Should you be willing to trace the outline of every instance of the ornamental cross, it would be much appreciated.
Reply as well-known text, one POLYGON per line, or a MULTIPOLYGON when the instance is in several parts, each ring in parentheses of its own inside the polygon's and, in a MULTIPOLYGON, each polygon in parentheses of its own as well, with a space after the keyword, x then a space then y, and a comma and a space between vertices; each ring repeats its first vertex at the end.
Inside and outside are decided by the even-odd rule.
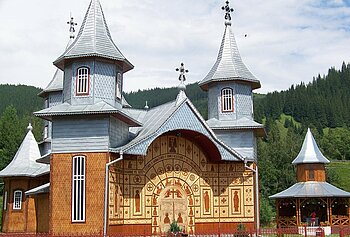
POLYGON ((230 8, 229 3, 229 1, 226 1, 226 6, 223 6, 222 9, 223 10, 225 11, 225 20, 231 21, 231 14, 229 14, 235 10, 232 8, 230 8))
POLYGON ((181 63, 181 64, 180 68, 175 68, 177 69, 175 70, 180 72, 179 79, 181 82, 182 84, 185 80, 186 81, 185 73, 186 73, 190 72, 186 69, 185 70, 184 63, 181 63))
POLYGON ((70 38, 73 39, 75 38, 75 33, 74 35, 75 31, 75 27, 77 24, 78 23, 74 22, 74 19, 71 15, 70 21, 69 21, 66 23, 70 25, 69 33, 70 31, 70 38))

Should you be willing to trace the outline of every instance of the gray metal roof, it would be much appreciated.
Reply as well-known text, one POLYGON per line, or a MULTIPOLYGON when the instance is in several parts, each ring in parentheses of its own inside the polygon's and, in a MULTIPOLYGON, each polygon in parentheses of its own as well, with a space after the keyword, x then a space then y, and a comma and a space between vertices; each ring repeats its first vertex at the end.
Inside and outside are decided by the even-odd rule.
POLYGON ((45 97, 46 94, 50 92, 61 91, 63 90, 63 80, 64 74, 62 70, 61 69, 57 69, 52 79, 46 88, 37 95, 40 95, 38 96, 45 97))
POLYGON ((240 81, 245 82, 251 84, 253 90, 261 87, 260 82, 248 69, 243 62, 239 53, 237 45, 231 28, 231 24, 226 22, 224 34, 218 56, 216 61, 214 65, 208 74, 199 84, 203 90, 207 90, 209 83, 221 81, 240 81))
POLYGON ((94 104, 86 105, 72 105, 66 102, 62 104, 44 109, 40 111, 34 112, 34 115, 40 117, 50 120, 52 116, 59 116, 74 115, 97 114, 114 114, 119 115, 123 117, 125 121, 134 126, 138 126, 141 124, 133 118, 130 114, 128 114, 127 110, 122 109, 118 109, 107 103, 103 101, 94 104))
POLYGON ((4 169, 0 171, 0 177, 13 177, 15 176, 34 177, 49 173, 50 169, 50 166, 46 164, 41 164, 36 162, 37 159, 41 157, 38 145, 32 132, 32 128, 29 124, 28 128, 28 132, 25 137, 11 162, 4 169))
POLYGON ((125 108, 131 108, 132 107, 127 101, 123 95, 122 98, 122 106, 125 108))
POLYGON ((27 196, 40 194, 45 193, 49 193, 50 189, 50 183, 46 183, 46 184, 41 185, 35 188, 29 190, 24 193, 27 195, 27 196))
POLYGON ((321 153, 313 136, 310 129, 308 128, 302 147, 297 157, 293 160, 292 164, 313 163, 330 163, 330 161, 321 153))
POLYGON ((133 66, 123 55, 113 41, 106 23, 102 8, 99 0, 91 0, 90 4, 87 11, 81 27, 77 36, 75 40, 65 51, 59 58, 54 61, 54 64, 59 68, 63 70, 64 68, 64 60, 73 58, 90 57, 100 57, 113 60, 120 61, 123 68, 123 73, 133 68, 133 66))
POLYGON ((38 159, 37 158, 36 162, 46 164, 50 164, 51 152, 51 150, 49 150, 47 154, 45 154, 38 159))
POLYGON ((137 135, 134 139, 124 146, 117 148, 111 148, 111 152, 123 152, 124 154, 145 155, 150 144, 159 136, 167 132, 181 129, 193 131, 203 134, 209 138, 215 145, 218 149, 222 160, 240 161, 244 159, 239 153, 226 145, 216 137, 215 133, 211 130, 199 113, 182 90, 180 92, 176 100, 151 109, 145 113, 140 111, 140 112, 133 114, 138 116, 144 127, 134 130, 137 135))
POLYGON ((281 192, 274 195, 270 196, 271 199, 290 198, 297 198, 320 197, 350 197, 350 193, 342 190, 326 182, 307 181, 309 182, 301 182, 297 183, 285 190, 281 192))
POLYGON ((219 120, 215 118, 210 119, 206 121, 210 128, 214 130, 224 130, 228 129, 233 130, 239 130, 248 129, 261 130, 261 133, 264 134, 264 126, 246 117, 242 117, 242 118, 235 120, 219 120))

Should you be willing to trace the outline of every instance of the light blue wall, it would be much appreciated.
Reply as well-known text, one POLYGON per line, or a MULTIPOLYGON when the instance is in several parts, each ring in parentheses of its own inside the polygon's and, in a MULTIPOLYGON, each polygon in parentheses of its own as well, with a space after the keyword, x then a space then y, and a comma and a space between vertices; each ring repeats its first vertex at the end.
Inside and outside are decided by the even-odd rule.
POLYGON ((234 120, 239 119, 243 117, 246 117, 253 120, 253 108, 252 91, 250 85, 241 84, 234 82, 221 82, 219 83, 215 83, 210 86, 208 90, 208 119, 215 118, 219 120, 234 120), (234 112, 221 112, 221 90, 224 88, 232 88, 234 95, 234 112))
POLYGON ((215 133, 219 139, 223 141, 225 144, 229 146, 235 150, 244 157, 252 161, 257 159, 256 143, 256 139, 255 135, 253 131, 243 131, 221 130, 215 130, 215 133))
POLYGON ((102 116, 91 116, 87 116, 79 118, 58 118, 53 120, 52 141, 52 153, 59 153, 82 152, 104 151, 108 151, 110 147, 114 148, 127 144, 129 137, 129 128, 127 124, 111 116, 102 117, 102 116))
POLYGON ((55 153, 83 152, 104 151, 108 151, 109 145, 109 117, 93 117, 91 118, 86 116, 85 118, 58 118, 53 120, 52 133, 52 152, 55 153))
POLYGON ((87 61, 82 61, 74 62, 72 65, 71 89, 71 104, 74 105, 82 105, 93 104, 94 88, 94 83, 95 65, 95 61, 93 60, 89 60, 91 61, 85 60, 87 61), (76 83, 77 69, 81 67, 87 67, 91 70, 89 70, 90 74, 89 81, 89 94, 87 95, 76 95, 77 87, 76 83))
POLYGON ((114 118, 115 117, 110 117, 110 147, 114 148, 119 147, 124 145, 128 142, 129 138, 129 128, 127 124, 119 120, 114 118))
POLYGON ((69 65, 65 65, 64 74, 63 91, 63 101, 69 103, 71 103, 72 89, 72 66, 70 63, 69 65))
POLYGON ((83 105, 94 104, 103 101, 118 108, 122 108, 120 99, 116 99, 116 75, 120 70, 115 64, 106 62, 104 61, 102 62, 95 59, 89 59, 91 60, 86 60, 74 62, 72 64, 65 67, 64 86, 64 101, 69 103, 73 105, 83 105), (81 67, 87 67, 90 69, 89 88, 89 95, 76 95, 76 79, 77 69, 81 67))

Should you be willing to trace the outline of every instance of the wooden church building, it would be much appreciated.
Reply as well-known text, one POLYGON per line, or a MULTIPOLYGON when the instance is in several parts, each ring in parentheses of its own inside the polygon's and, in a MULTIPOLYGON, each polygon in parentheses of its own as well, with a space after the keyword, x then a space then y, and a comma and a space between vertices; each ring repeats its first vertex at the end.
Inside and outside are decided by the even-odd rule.
POLYGON ((171 102, 149 109, 133 109, 123 97, 123 87, 127 80, 127 73, 134 68, 113 41, 99 0, 91 0, 78 34, 68 45, 64 52, 54 62, 57 70, 49 85, 38 95, 45 99, 45 108, 33 114, 45 120, 44 140, 37 144, 29 126, 27 135, 13 160, 0 174, 4 181, 3 232, 48 232, 54 234, 67 233, 119 233, 154 234, 168 231, 174 219, 182 229, 189 234, 205 232, 227 232, 237 229, 237 225, 243 223, 247 228, 259 225, 257 168, 257 137, 264 135, 264 127, 253 120, 253 90, 261 87, 260 83, 243 63, 238 51, 231 24, 231 9, 226 1, 224 32, 216 62, 208 74, 199 84, 202 89, 208 92, 208 121, 204 120, 186 95, 184 81, 186 71, 183 64, 179 70, 181 82, 178 95, 171 102))

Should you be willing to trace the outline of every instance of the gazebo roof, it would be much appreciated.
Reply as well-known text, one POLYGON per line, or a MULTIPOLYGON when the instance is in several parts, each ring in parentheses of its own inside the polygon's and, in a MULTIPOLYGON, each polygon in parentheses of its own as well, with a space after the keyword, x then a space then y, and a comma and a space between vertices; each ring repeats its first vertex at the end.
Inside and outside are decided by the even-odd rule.
POLYGON ((37 163, 36 160, 40 157, 40 153, 38 145, 36 141, 32 132, 32 127, 30 124, 28 127, 28 132, 19 148, 12 161, 4 169, 0 171, 0 177, 19 177, 17 176, 26 177, 34 177, 42 175, 49 173, 50 169, 49 165, 37 163))
POLYGON ((320 197, 318 198, 327 197, 350 197, 350 193, 340 189, 326 182, 307 181, 309 182, 301 182, 297 183, 285 190, 281 192, 274 195, 270 196, 271 199, 292 198, 315 198, 320 197))
POLYGON ((311 132, 310 128, 308 128, 302 147, 297 157, 293 160, 292 164, 314 163, 322 163, 326 164, 331 162, 323 155, 318 147, 316 142, 311 132))

